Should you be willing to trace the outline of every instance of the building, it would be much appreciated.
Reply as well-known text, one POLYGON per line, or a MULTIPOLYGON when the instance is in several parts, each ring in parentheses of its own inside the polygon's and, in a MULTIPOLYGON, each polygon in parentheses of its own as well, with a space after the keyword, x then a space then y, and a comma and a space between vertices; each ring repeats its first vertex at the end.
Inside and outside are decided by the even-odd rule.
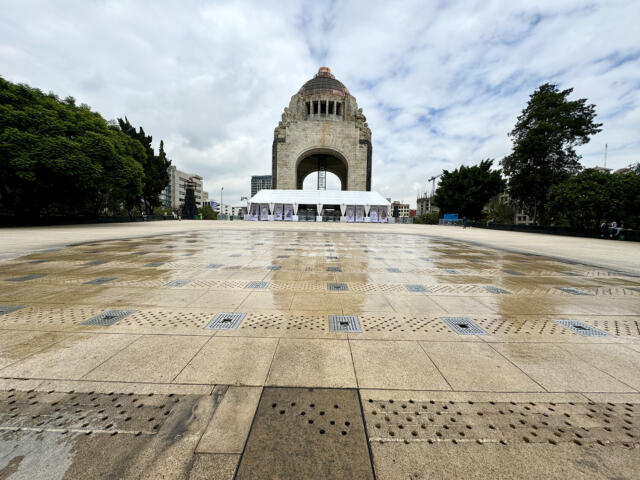
POLYGON ((396 217, 400 218, 404 217, 408 218, 410 215, 410 205, 406 203, 402 203, 397 201, 392 201, 390 208, 390 214, 392 217, 396 217), (396 207, 397 209, 397 216, 396 213, 396 207))
POLYGON ((284 110, 281 120, 275 129, 272 150, 272 188, 286 190, 301 189, 305 178, 312 173, 318 172, 318 190, 326 190, 326 171, 335 174, 340 180, 342 190, 357 191, 371 191, 372 157, 371 132, 364 116, 355 99, 343 84, 334 77, 328 67, 321 67, 316 75, 302 86, 297 93, 293 95, 288 106, 284 110))
POLYGON ((179 210, 184 203, 185 193, 185 184, 191 181, 194 185, 194 193, 197 207, 201 209, 203 202, 203 177, 198 175, 184 172, 172 165, 168 168, 169 180, 169 185, 162 191, 160 195, 164 205, 175 211, 179 210))
POLYGON ((512 221, 513 225, 530 225, 535 223, 533 217, 530 217, 527 212, 523 209, 518 207, 517 202, 513 201, 510 196, 506 191, 498 195, 498 201, 501 203, 510 205, 514 211, 514 215, 512 221))
POLYGON ((272 175, 263 175, 259 176, 255 175, 251 177, 251 197, 255 196, 260 190, 265 189, 272 189, 272 175))
POLYGON ((205 191, 203 191, 202 194, 202 200, 203 206, 209 199, 209 193, 205 191))

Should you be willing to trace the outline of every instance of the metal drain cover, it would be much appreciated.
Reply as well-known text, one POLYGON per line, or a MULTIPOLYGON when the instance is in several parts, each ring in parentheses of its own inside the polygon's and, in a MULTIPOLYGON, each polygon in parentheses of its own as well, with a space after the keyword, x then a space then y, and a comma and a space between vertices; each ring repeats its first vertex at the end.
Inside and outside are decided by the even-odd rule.
POLYGON ((455 269, 444 269, 444 271, 450 274, 461 274, 461 272, 459 270, 455 269))
POLYGON ((574 295, 588 296, 592 296, 592 294, 583 290, 571 287, 554 287, 557 289, 564 292, 574 295))
POLYGON ((8 314, 9 313, 25 308, 24 306, 0 306, 0 315, 8 314))
POLYGON ((18 282, 22 282, 40 278, 44 277, 44 275, 27 275, 25 276, 20 277, 16 277, 9 279, 7 279, 7 281, 18 282))
POLYGON ((145 255, 149 253, 150 252, 145 251, 141 251, 139 252, 133 252, 133 255, 145 255))
POLYGON ((211 321, 205 326, 205 329, 210 330, 233 330, 237 329, 240 324, 245 317, 247 313, 231 312, 223 312, 215 315, 211 321))
POLYGON ((424 293, 428 293, 429 291, 427 288, 422 285, 409 284, 405 284, 405 288, 410 292, 414 292, 416 293, 420 292, 424 293))
POLYGON ((87 263, 84 265, 90 266, 94 266, 101 265, 109 262, 105 261, 92 261, 87 263))
POLYGON ((348 291, 348 287, 346 283, 327 283, 327 290, 332 291, 348 291))
POLYGON ((118 321, 135 312, 135 310, 108 310, 97 315, 85 321, 80 323, 80 325, 107 326, 112 325, 118 321))
POLYGON ((166 262, 152 262, 145 265, 143 266, 148 267, 158 267, 164 264, 166 262))
POLYGON ((26 263, 34 264, 38 264, 45 263, 50 261, 52 260, 44 259, 39 259, 37 260, 33 260, 26 263))
POLYGON ((338 260, 338 257, 336 256, 326 256, 326 259, 329 260, 338 260))
POLYGON ((284 258, 289 258, 289 255, 279 255, 275 258, 286 259, 284 258))
POLYGON ((563 275, 572 276, 578 276, 580 275, 576 273, 571 271, 560 271, 563 275))
POLYGON ((399 268, 393 267, 392 267, 385 269, 390 273, 401 273, 401 270, 399 268))
POLYGON ((525 275, 521 272, 509 269, 502 269, 503 272, 512 275, 525 275))
POLYGON ((92 284, 99 285, 107 283, 116 279, 116 277, 101 277, 96 279, 85 282, 83 283, 86 284, 92 284))
POLYGON ((588 337, 609 336, 609 334, 583 322, 575 320, 568 320, 554 319, 554 322, 572 331, 573 332, 582 336, 588 337))
POLYGON ((237 258, 241 256, 241 254, 233 254, 228 257, 232 258, 237 258))
POLYGON ((340 266, 327 266, 326 269, 327 272, 342 272, 342 270, 340 266))
POLYGON ((491 285, 487 285, 482 287, 489 292, 495 294, 511 294, 511 292, 509 291, 496 286, 491 285))
POLYGON ((191 284, 191 280, 187 280, 185 279, 183 280, 174 280, 166 284, 166 286, 173 287, 180 287, 188 285, 190 282, 191 284))
POLYGON ((272 271, 276 271, 281 269, 281 266, 277 265, 270 265, 265 267, 266 269, 267 270, 272 271))
POLYGON ((340 332, 357 333, 361 333, 362 331, 359 321, 358 316, 353 315, 349 316, 343 315, 329 315, 329 330, 332 332, 340 332))
POLYGON ((219 268, 223 266, 223 264, 210 264, 205 267, 205 268, 210 269, 215 269, 219 268))
POLYGON ((442 319, 455 333, 463 335, 486 335, 488 334, 470 319, 466 317, 442 317, 442 319))
POLYGON ((181 256, 192 256, 195 254, 193 253, 186 253, 181 256))
POLYGON ((268 288, 269 284, 269 282, 259 281, 250 281, 245 287, 245 288, 252 289, 264 289, 268 288))

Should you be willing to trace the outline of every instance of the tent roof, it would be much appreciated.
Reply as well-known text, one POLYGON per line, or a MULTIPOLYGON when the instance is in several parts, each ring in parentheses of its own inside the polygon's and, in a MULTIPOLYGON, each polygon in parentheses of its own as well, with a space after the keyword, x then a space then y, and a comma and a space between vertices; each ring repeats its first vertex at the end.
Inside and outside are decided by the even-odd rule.
POLYGON ((320 203, 324 205, 360 205, 389 206, 390 202, 383 197, 378 192, 370 191, 353 191, 331 190, 275 190, 263 189, 250 199, 248 203, 279 203, 316 204, 320 203))

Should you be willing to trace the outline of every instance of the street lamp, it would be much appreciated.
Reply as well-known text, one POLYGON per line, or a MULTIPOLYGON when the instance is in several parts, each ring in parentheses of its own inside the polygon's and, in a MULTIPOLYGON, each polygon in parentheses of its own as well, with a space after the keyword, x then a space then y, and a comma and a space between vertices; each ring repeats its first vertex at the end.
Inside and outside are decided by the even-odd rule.
POLYGON ((221 187, 221 194, 220 211, 221 216, 223 213, 222 208, 223 210, 223 193, 224 187, 221 187))

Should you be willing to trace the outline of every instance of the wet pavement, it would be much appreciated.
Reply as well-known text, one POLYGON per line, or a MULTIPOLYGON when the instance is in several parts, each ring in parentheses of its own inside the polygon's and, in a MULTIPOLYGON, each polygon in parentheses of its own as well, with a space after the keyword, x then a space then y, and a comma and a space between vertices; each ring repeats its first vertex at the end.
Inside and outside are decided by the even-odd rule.
POLYGON ((640 271, 601 267, 608 262, 595 251, 591 262, 510 251, 458 240, 380 230, 347 231, 300 228, 265 230, 257 226, 173 232, 148 237, 101 240, 11 258, 0 262, 0 478, 356 478, 392 479, 517 477, 636 478, 640 463, 640 271))

